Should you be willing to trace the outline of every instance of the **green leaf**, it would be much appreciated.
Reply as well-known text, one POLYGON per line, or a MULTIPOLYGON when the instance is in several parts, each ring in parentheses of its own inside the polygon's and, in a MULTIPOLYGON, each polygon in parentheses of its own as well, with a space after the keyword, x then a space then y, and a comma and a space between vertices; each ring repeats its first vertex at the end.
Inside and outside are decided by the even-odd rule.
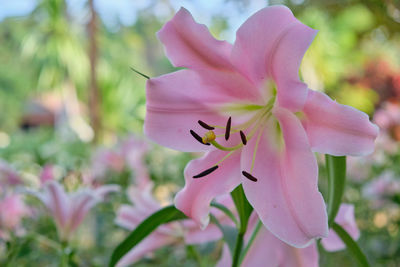
POLYGON ((234 189, 231 193, 232 198, 234 202, 238 212, 240 221, 240 231, 246 230, 247 226, 248 220, 252 212, 253 208, 248 201, 244 193, 244 191, 242 185, 240 185, 234 189))
POLYGON ((339 209, 344 191, 346 180, 346 157, 342 156, 339 157, 330 155, 326 155, 326 164, 328 179, 328 199, 327 203, 328 221, 329 227, 333 223, 339 209))
POLYGON ((357 260, 359 264, 359 266, 366 267, 370 267, 369 263, 366 256, 365 255, 361 250, 358 245, 346 231, 339 225, 334 222, 332 224, 332 228, 346 245, 347 248, 353 255, 357 260))
POLYGON ((170 205, 154 213, 146 219, 132 231, 129 235, 123 242, 119 244, 113 252, 110 260, 109 265, 111 267, 115 266, 120 259, 128 252, 138 244, 159 226, 166 223, 178 220, 186 219, 188 217, 180 211, 176 209, 174 205, 170 205))

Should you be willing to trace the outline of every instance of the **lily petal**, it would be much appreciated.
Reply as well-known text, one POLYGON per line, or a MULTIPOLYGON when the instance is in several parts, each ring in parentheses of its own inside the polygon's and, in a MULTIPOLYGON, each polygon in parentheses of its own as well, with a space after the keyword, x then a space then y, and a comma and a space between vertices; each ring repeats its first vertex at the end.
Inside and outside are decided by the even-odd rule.
POLYGON ((369 121, 368 115, 352 107, 336 103, 325 94, 320 92, 309 90, 308 98, 303 110, 305 115, 303 123, 307 133, 312 149, 316 152, 325 153, 337 156, 349 155, 354 156, 366 155, 372 153, 374 149, 374 142, 380 129, 374 124, 369 121))
MULTIPOLYGON (((256 183, 243 177, 242 182, 247 198, 254 208, 265 226, 275 235, 286 243, 296 247, 304 247, 310 244, 314 238, 327 236, 328 230, 326 208, 322 196, 318 190, 317 182, 318 174, 318 166, 315 158, 309 147, 307 137, 301 124, 295 115, 286 109, 275 107, 273 113, 278 120, 283 134, 284 144, 280 147, 276 147, 277 139, 272 135, 273 131, 268 133, 264 132, 258 145, 252 174, 259 179, 256 183)), ((243 150, 241 161, 243 170, 250 171, 255 146, 257 141, 254 137, 243 150)))
MULTIPOLYGON (((360 232, 357 226, 354 215, 354 206, 350 204, 341 204, 340 208, 336 217, 335 222, 343 227, 354 240, 358 239, 360 235, 360 232)), ((327 251, 336 251, 344 249, 346 246, 337 234, 331 229, 329 231, 328 237, 321 240, 322 244, 327 251)))
POLYGON ((81 191, 75 193, 75 194, 71 195, 71 202, 72 206, 71 213, 69 229, 67 229, 71 232, 74 232, 76 228, 80 225, 85 217, 92 207, 96 205, 101 199, 93 192, 88 190, 81 190, 81 191))
POLYGON ((164 146, 174 149, 184 151, 207 151, 212 147, 201 144, 194 139, 190 133, 190 129, 200 134, 205 131, 198 123, 198 119, 210 124, 225 125, 227 118, 222 117, 211 107, 218 104, 229 102, 231 99, 220 92, 218 88, 214 86, 206 86, 195 72, 188 70, 183 70, 151 79, 147 82, 147 110, 144 128, 145 134, 154 141, 164 146))
MULTIPOLYGON (((229 248, 227 244, 224 244, 222 251, 222 254, 216 266, 217 267, 230 267, 232 264, 231 254, 229 248)), ((244 266, 243 264, 242 266, 244 266)))
POLYGON ((131 265, 139 260, 147 254, 157 249, 175 242, 176 238, 168 236, 154 232, 138 244, 135 248, 131 250, 118 262, 117 267, 122 267, 131 265))
POLYGON ((117 216, 115 220, 115 223, 120 226, 129 230, 132 230, 136 228, 141 222, 147 218, 147 215, 146 215, 139 211, 134 207, 130 205, 121 205, 117 212, 117 216))
POLYGON ((165 24, 161 30, 157 34, 161 42, 164 44, 167 56, 176 67, 199 68, 207 68, 211 67, 215 68, 228 69, 232 67, 229 60, 229 56, 231 51, 231 46, 228 42, 216 40, 210 33, 205 25, 196 23, 187 9, 181 8, 171 20, 165 24))
POLYGON ((48 200, 44 204, 49 208, 55 219, 58 225, 62 228, 66 227, 68 223, 70 216, 70 212, 71 207, 70 206, 71 204, 67 195, 63 188, 58 182, 54 181, 49 181, 45 186, 45 190, 47 197, 43 199, 48 200))
POLYGON ((144 213, 146 217, 151 215, 153 213, 160 209, 161 207, 160 203, 155 200, 153 194, 152 195, 153 186, 154 186, 152 182, 148 182, 147 184, 143 184, 142 187, 130 186, 127 191, 127 193, 128 197, 132 204, 134 204, 135 208, 144 213))
POLYGON ((215 197, 229 193, 240 183, 240 171, 239 167, 240 154, 235 152, 221 164, 217 170, 206 176, 201 178, 194 178, 192 177, 213 166, 227 154, 226 151, 210 151, 201 158, 193 160, 187 165, 184 172, 185 180, 185 187, 175 196, 175 203, 176 207, 199 224, 203 229, 209 224, 209 219, 210 203, 215 197))
POLYGON ((257 267, 264 267, 266 262, 268 262, 268 266, 297 267, 301 267, 305 266, 310 267, 318 267, 318 263, 319 257, 315 242, 308 246, 300 249, 290 246, 278 239, 270 232, 266 229, 263 226, 259 231, 243 262, 242 267, 248 267, 252 266, 257 267))
POLYGON ((232 61, 236 68, 261 89, 265 88, 263 85, 268 79, 272 79, 276 82, 278 89, 278 99, 280 106, 284 107, 293 111, 297 111, 302 108, 306 100, 307 94, 307 86, 299 80, 298 72, 300 64, 304 54, 314 38, 316 31, 303 24, 295 18, 290 9, 284 6, 270 6, 259 11, 252 16, 238 29, 236 39, 232 51, 232 61))
MULTIPOLYGON (((245 257, 241 265, 244 267, 273 267, 277 266, 284 267, 318 267, 319 256, 315 242, 304 248, 296 248, 288 245, 277 238, 265 228, 261 227, 257 235, 245 257)), ((226 267, 231 266, 231 258, 229 248, 225 245, 223 249, 222 257, 218 263, 217 267, 226 267)))
POLYGON ((108 185, 103 185, 95 189, 94 190, 94 194, 102 200, 110 193, 115 193, 120 191, 120 186, 115 184, 106 184, 108 185))
POLYGON ((171 20, 165 24, 161 30, 157 34, 160 40, 164 45, 167 56, 175 67, 183 67, 195 70, 200 74, 206 84, 218 85, 220 89, 229 95, 239 95, 243 98, 257 100, 258 97, 257 90, 248 90, 253 87, 248 80, 237 72, 230 61, 230 56, 232 45, 227 42, 216 40, 210 33, 205 25, 196 23, 191 15, 185 8, 181 8, 171 20))
POLYGON ((186 220, 188 221, 183 221, 184 228, 188 231, 184 234, 185 244, 200 244, 208 242, 210 242, 218 240, 222 238, 222 233, 220 229, 214 224, 210 224, 203 230, 199 229, 197 224, 195 225, 192 224, 192 221, 186 220), (187 227, 189 226, 190 228, 187 227))

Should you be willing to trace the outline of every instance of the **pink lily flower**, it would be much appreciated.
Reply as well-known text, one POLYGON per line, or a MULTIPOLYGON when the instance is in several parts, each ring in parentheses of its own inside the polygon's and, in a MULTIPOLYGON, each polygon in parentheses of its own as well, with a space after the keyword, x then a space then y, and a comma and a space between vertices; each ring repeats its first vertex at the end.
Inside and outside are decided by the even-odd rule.
POLYGON ((46 184, 46 182, 53 180, 54 180, 54 166, 50 164, 46 164, 43 168, 39 176, 41 184, 42 185, 46 184))
MULTIPOLYGON (((117 265, 119 267, 131 265, 150 253, 164 246, 180 243, 191 244, 199 244, 218 240, 223 237, 218 227, 213 224, 208 225, 204 230, 199 229, 198 224, 191 220, 185 220, 179 223, 175 222, 163 225, 158 228, 154 231, 120 260, 117 265)), ((115 222, 120 226, 129 230, 133 230, 144 220, 153 213, 161 208, 161 206, 158 201, 154 199, 152 192, 153 184, 149 183, 144 187, 130 187, 128 191, 129 198, 133 205, 122 205, 118 211, 117 217, 115 222)), ((230 223, 228 218, 218 210, 213 210, 214 215, 219 218, 220 222, 226 224, 230 223)), ((218 199, 219 202, 232 207, 233 204, 229 196, 218 199)))
MULTIPOLYGON (((23 183, 21 178, 17 171, 8 163, 5 161, 0 159, 0 183, 1 187, 13 186, 15 185, 19 185, 23 183)), ((1 192, 1 188, 0 187, 0 190, 1 192)))
MULTIPOLYGON (((284 267, 319 267, 319 259, 318 250, 315 242, 304 248, 298 248, 291 246, 277 238, 269 231, 265 228, 261 227, 258 232, 256 237, 250 247, 242 263, 241 267, 273 267, 277 266, 284 267)), ((349 204, 342 204, 336 217, 335 222, 341 225, 350 235, 353 239, 357 240, 360 234, 354 219, 354 206, 349 204)), ((322 239, 322 244, 327 251, 334 251, 344 249, 345 245, 332 229, 331 229, 327 238, 322 239)), ((225 267, 232 266, 230 252, 226 244, 223 249, 222 257, 218 263, 217 267, 225 267)), ((250 238, 258 220, 257 216, 252 216, 250 223, 250 228, 245 237, 247 243, 250 238)))
POLYGON ((317 187, 318 167, 313 151, 335 155, 364 155, 372 152, 378 128, 370 122, 367 115, 353 108, 336 103, 323 93, 310 90, 298 77, 299 67, 303 56, 317 32, 298 21, 286 6, 271 6, 258 11, 239 28, 234 45, 214 39, 205 26, 196 23, 189 12, 183 8, 157 33, 164 46, 168 57, 174 66, 187 68, 173 73, 149 79, 147 83, 147 110, 144 129, 146 135, 159 144, 181 151, 207 151, 202 158, 191 161, 185 169, 185 187, 177 194, 175 201, 176 207, 204 227, 209 223, 209 204, 215 197, 229 193, 241 183, 247 197, 267 229, 280 239, 294 246, 304 247, 311 243, 313 239, 326 236, 328 232, 327 217, 324 201, 317 187))
POLYGON ((51 214, 54 218, 59 234, 61 240, 69 240, 73 232, 76 230, 90 210, 92 208, 103 200, 108 193, 120 191, 118 185, 107 185, 101 186, 95 189, 83 188, 71 193, 67 193, 59 182, 53 180, 46 183, 41 192, 34 192, 33 194, 41 200, 43 204, 47 207, 51 214))
POLYGON ((150 178, 144 159, 148 150, 147 142, 133 135, 121 141, 115 146, 111 148, 102 148, 97 150, 92 159, 92 163, 90 169, 85 172, 85 183, 92 183, 96 180, 99 181, 104 180, 110 170, 117 173, 120 173, 124 170, 129 170, 133 172, 136 179, 140 177, 139 183, 146 183, 150 178))
POLYGON ((385 171, 379 176, 374 179, 370 182, 364 185, 364 187, 362 191, 362 195, 371 202, 371 206, 376 209, 380 209, 392 199, 396 194, 400 194, 400 182, 397 178, 397 176, 394 172, 390 171, 385 171))
POLYGON ((0 200, 0 238, 8 239, 8 232, 13 231, 18 233, 21 228, 20 223, 23 217, 30 215, 30 210, 25 204, 20 194, 8 194, 4 198, 0 200))

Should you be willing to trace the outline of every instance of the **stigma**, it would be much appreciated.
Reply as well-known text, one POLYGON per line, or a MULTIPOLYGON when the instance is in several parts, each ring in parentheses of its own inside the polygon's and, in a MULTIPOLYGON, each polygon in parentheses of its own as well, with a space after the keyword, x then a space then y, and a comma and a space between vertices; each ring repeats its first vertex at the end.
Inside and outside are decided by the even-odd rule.
POLYGON ((213 141, 215 141, 216 137, 215 133, 211 130, 209 131, 202 137, 202 141, 204 144, 211 143, 213 141))

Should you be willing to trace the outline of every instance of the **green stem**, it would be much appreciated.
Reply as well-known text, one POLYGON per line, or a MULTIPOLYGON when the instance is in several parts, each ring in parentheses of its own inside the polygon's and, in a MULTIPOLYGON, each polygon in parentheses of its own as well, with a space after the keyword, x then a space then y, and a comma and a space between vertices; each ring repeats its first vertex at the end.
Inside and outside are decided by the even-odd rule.
POLYGON ((67 242, 62 242, 60 251, 61 255, 60 258, 60 262, 59 266, 62 267, 69 267, 69 251, 67 242))
POLYGON ((249 218, 253 210, 244 193, 242 185, 241 184, 230 193, 234 202, 239 215, 240 221, 240 226, 236 240, 236 243, 232 260, 232 267, 238 267, 242 251, 244 239, 244 236, 246 232, 249 218))
POLYGON ((239 232, 237 237, 236 242, 234 254, 233 256, 232 267, 236 267, 239 266, 239 261, 243 245, 245 231, 243 232, 239 232))

